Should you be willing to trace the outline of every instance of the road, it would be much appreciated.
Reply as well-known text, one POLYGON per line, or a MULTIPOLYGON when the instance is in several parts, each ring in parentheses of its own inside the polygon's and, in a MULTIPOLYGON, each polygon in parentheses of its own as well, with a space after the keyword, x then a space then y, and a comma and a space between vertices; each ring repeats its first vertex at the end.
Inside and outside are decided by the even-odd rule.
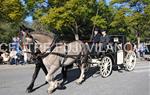
MULTIPOLYGON (((66 89, 62 90, 57 90, 52 94, 55 95, 150 95, 150 61, 139 61, 136 66, 135 70, 131 72, 128 72, 123 70, 119 72, 117 71, 113 71, 112 75, 107 78, 103 78, 99 76, 93 76, 93 73, 94 75, 96 69, 95 68, 91 68, 89 72, 86 74, 87 78, 85 82, 81 85, 77 85, 75 82, 76 78, 78 77, 79 73, 78 69, 75 69, 69 70, 68 75, 68 83, 64 86, 66 86, 66 89)), ((29 94, 25 92, 26 88, 31 80, 32 73, 34 69, 34 64, 30 65, 26 65, 24 66, 18 65, 19 66, 12 65, 14 66, 6 65, 0 65, 0 95, 48 95, 47 92, 48 85, 41 85, 46 82, 45 81, 44 73, 40 70, 40 74, 37 79, 35 85, 35 91, 29 94)), ((57 78, 61 77, 59 76, 60 69, 57 73, 57 78)))

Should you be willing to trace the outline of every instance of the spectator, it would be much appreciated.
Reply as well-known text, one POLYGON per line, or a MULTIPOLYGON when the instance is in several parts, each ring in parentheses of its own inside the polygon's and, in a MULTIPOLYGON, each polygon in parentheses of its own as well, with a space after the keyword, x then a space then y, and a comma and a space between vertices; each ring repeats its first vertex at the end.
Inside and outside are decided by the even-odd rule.
POLYGON ((18 64, 17 59, 17 54, 16 56, 17 53, 15 49, 13 48, 11 52, 10 50, 10 59, 11 57, 10 62, 11 65, 16 64, 17 65, 18 64))
POLYGON ((3 64, 8 64, 10 59, 10 57, 8 53, 4 53, 0 56, 3 58, 3 64))
POLYGON ((3 58, 1 55, 1 52, 0 54, 0 64, 2 64, 3 58))
POLYGON ((133 49, 135 53, 137 58, 140 57, 138 55, 138 51, 136 43, 133 43, 133 49))
POLYGON ((144 57, 145 52, 145 48, 144 43, 141 43, 139 47, 139 49, 140 57, 144 57))

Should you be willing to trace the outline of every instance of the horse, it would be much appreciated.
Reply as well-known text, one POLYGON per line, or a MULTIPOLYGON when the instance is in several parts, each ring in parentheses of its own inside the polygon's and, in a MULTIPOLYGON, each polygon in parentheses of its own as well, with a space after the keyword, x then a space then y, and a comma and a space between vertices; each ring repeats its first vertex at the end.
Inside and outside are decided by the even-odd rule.
MULTIPOLYGON (((48 69, 48 72, 45 78, 46 80, 49 84, 48 91, 49 95, 58 87, 60 86, 60 83, 56 80, 54 79, 53 75, 60 67, 64 67, 69 65, 72 64, 78 60, 80 60, 79 65, 81 71, 80 76, 76 81, 76 83, 80 84, 81 83, 84 81, 85 77, 84 72, 85 72, 85 68, 88 52, 86 45, 82 42, 78 40, 79 41, 74 41, 66 44, 56 45, 55 48, 54 47, 52 51, 51 48, 55 38, 50 35, 46 34, 42 32, 32 32, 31 31, 30 36, 32 40, 31 42, 34 42, 35 46, 39 46, 35 48, 37 48, 41 51, 42 59, 42 60, 44 64, 48 69), (48 48, 45 48, 45 44, 49 46, 48 48)), ((32 50, 32 54, 34 54, 33 52, 32 50)))

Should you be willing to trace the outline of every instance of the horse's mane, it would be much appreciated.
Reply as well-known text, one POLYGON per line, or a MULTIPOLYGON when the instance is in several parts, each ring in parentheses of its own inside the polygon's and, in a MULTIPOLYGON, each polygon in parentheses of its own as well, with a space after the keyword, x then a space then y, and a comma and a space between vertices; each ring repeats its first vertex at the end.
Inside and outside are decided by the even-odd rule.
POLYGON ((54 34, 51 32, 38 32, 35 31, 30 33, 31 35, 34 34, 39 34, 50 37, 50 38, 54 38, 54 34))

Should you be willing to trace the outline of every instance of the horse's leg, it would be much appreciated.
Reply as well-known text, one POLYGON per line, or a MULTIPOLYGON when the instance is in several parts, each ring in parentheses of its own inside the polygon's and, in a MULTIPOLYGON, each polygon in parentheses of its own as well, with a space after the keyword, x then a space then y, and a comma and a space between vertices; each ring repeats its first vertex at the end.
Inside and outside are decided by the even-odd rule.
POLYGON ((46 76, 48 73, 48 72, 43 62, 41 60, 40 66, 45 74, 46 76))
POLYGON ((68 68, 64 66, 62 66, 62 70, 61 70, 63 81, 65 82, 67 78, 67 70, 68 68))
POLYGON ((35 81, 37 77, 41 67, 40 68, 40 64, 36 64, 35 69, 33 74, 31 83, 30 84, 27 88, 27 92, 29 93, 32 92, 34 84, 35 81))
POLYGON ((85 76, 84 71, 85 73, 85 63, 84 65, 83 63, 79 65, 81 72, 80 76, 77 80, 76 82, 77 84, 81 84, 84 80, 85 76))
POLYGON ((59 66, 51 65, 49 71, 48 69, 48 73, 46 77, 45 77, 47 82, 49 83, 48 93, 49 95, 57 88, 59 84, 58 81, 54 80, 53 75, 57 70, 58 70, 59 66))

